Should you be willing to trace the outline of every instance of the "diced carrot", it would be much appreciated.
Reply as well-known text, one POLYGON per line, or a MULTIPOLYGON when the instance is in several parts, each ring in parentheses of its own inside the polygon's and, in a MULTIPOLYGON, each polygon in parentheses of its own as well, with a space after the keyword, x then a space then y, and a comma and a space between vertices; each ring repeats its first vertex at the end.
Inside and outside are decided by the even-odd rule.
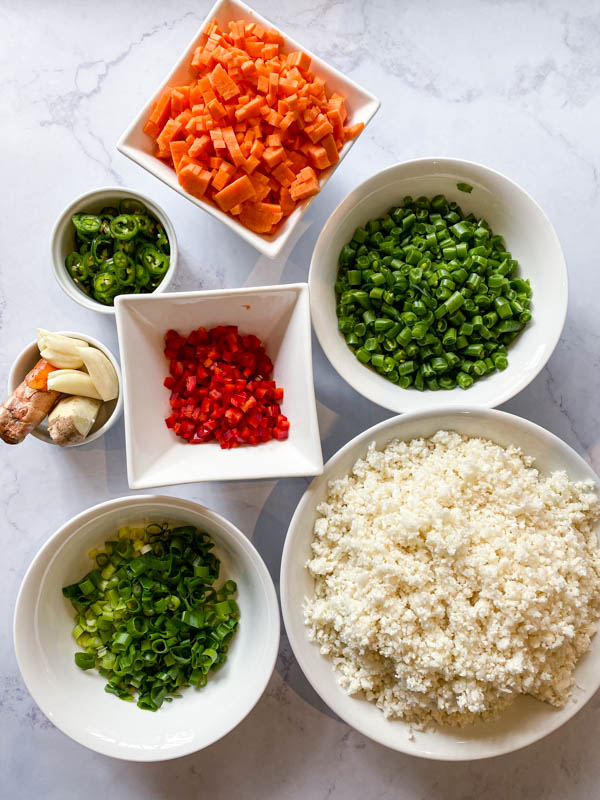
POLYGON ((211 115, 215 120, 219 120, 227 114, 226 108, 215 98, 206 105, 211 115))
POLYGON ((295 180, 296 176, 294 172, 284 163, 279 163, 272 171, 272 176, 283 186, 288 186, 295 180))
POLYGON ((360 122, 350 126, 343 128, 343 132, 344 140, 355 138, 364 128, 364 123, 360 122))
POLYGON ((302 70, 306 71, 310 69, 311 62, 311 58, 305 53, 301 51, 294 51, 296 52, 289 53, 287 57, 287 62, 288 66, 293 67, 297 67, 302 70))
POLYGON ((204 196, 212 177, 212 173, 193 163, 190 163, 181 168, 178 174, 178 179, 181 186, 190 194, 200 199, 204 196))
POLYGON ((290 187, 290 196, 294 201, 298 202, 303 200, 318 193, 320 189, 318 180, 316 178, 305 181, 295 182, 290 187))
POLYGON ((265 148, 264 144, 257 138, 254 142, 251 148, 250 155, 260 159, 264 152, 265 148))
POLYGON ((223 139, 232 159, 233 163, 237 166, 240 166, 246 161, 241 151, 235 134, 232 127, 222 129, 222 133, 223 139))
POLYGON ((257 96, 235 111, 235 116, 238 121, 240 121, 248 119, 259 114, 261 109, 265 103, 264 98, 257 96))
POLYGON ((188 154, 191 158, 202 158, 207 152, 208 154, 211 144, 211 139, 209 135, 204 134, 196 139, 189 149, 188 154))
POLYGON ((262 159, 265 163, 269 169, 272 169, 279 163, 283 160, 285 156, 285 152, 283 147, 267 147, 262 155, 262 159))
POLYGON ((167 89, 161 96, 154 105, 146 126, 144 131, 156 139, 164 127, 170 115, 171 109, 171 90, 167 89))
POLYGON ((320 143, 322 147, 326 152, 330 166, 339 161, 339 155, 338 150, 333 136, 334 135, 330 134, 322 139, 320 143))
POLYGON ((272 229, 281 219, 283 215, 280 205, 261 202, 244 202, 239 219, 245 226, 258 233, 270 233, 272 229))
POLYGON ((282 186, 280 193, 280 203, 282 211, 284 216, 289 216, 295 208, 296 202, 292 200, 288 187, 282 186))
POLYGON ((329 167, 331 163, 329 159, 325 148, 319 145, 311 145, 307 151, 308 156, 310 159, 313 167, 323 170, 329 167))
POLYGON ((169 146, 172 160, 176 171, 178 171, 181 159, 184 155, 188 154, 188 150, 189 146, 186 141, 171 141, 169 146))
POLYGON ((182 129, 182 123, 174 119, 169 119, 165 125, 157 138, 158 152, 158 156, 162 158, 170 156, 170 150, 169 146, 171 141, 179 134, 182 129))
MULTIPOLYGON (((171 114, 177 115, 183 111, 189 103, 186 105, 186 99, 183 93, 176 89, 173 89, 171 93, 171 114)), ((188 99, 189 97, 189 89, 188 91, 188 99)))
POLYGON ((224 212, 229 211, 233 206, 254 198, 255 194, 253 185, 248 176, 244 175, 236 180, 214 195, 214 199, 224 212))
POLYGON ((324 137, 333 132, 333 127, 326 117, 319 115, 313 124, 305 128, 305 131, 313 143, 317 143, 324 137))
POLYGON ((231 99, 240 93, 240 88, 232 79, 224 68, 218 63, 210 74, 210 81, 214 90, 220 94, 223 99, 227 101, 231 99))
POLYGON ((336 92, 328 93, 324 78, 310 72, 311 58, 301 50, 286 54, 279 52, 284 40, 279 32, 265 29, 260 23, 231 19, 223 29, 216 19, 207 24, 200 44, 194 50, 191 64, 197 76, 187 84, 166 89, 153 105, 143 130, 157 141, 156 155, 173 164, 183 188, 195 197, 207 197, 256 233, 270 234, 284 217, 292 213, 297 204, 319 191, 319 173, 339 161, 339 152, 347 140, 357 135, 364 125, 348 123, 344 97, 336 92))

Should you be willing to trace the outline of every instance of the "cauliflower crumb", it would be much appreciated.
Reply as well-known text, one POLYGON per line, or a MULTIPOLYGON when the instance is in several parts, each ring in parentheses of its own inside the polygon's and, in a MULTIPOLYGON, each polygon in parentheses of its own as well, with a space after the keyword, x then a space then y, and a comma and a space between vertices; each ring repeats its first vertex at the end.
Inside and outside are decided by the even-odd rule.
POLYGON ((319 506, 308 568, 315 579, 315 596, 304 601, 304 614, 309 636, 333 662, 340 685, 349 694, 360 693, 390 717, 402 718, 419 730, 434 722, 460 726, 496 716, 523 693, 558 707, 570 698, 576 661, 588 650, 600 613, 600 554, 593 526, 600 516, 600 502, 591 483, 571 483, 563 470, 542 476, 520 449, 441 430, 428 440, 394 441, 381 451, 372 444, 348 475, 330 483, 326 501, 319 506))

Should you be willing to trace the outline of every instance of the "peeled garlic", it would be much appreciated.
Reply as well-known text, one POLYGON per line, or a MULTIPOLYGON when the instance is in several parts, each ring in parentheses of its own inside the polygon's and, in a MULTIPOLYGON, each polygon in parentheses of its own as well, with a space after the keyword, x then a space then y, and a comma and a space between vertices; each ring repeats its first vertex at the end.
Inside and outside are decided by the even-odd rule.
POLYGON ((78 353, 82 360, 96 389, 103 400, 107 401, 117 398, 119 391, 119 386, 116 372, 110 360, 99 350, 93 347, 88 347, 84 348, 79 348, 78 353))
POLYGON ((78 370, 72 369, 59 369, 49 373, 47 380, 49 390, 57 391, 72 395, 77 395, 94 398, 99 400, 103 399, 97 390, 92 379, 88 374, 78 370))
POLYGON ((88 342, 77 338, 51 332, 44 329, 37 328, 37 341, 39 350, 48 348, 56 351, 70 354, 74 356, 77 354, 77 348, 82 347, 89 347, 88 342))
POLYGON ((40 351, 40 355, 52 365, 59 368, 71 368, 75 369, 83 366, 83 361, 77 352, 74 356, 70 353, 56 350, 48 346, 45 347, 39 347, 40 351))

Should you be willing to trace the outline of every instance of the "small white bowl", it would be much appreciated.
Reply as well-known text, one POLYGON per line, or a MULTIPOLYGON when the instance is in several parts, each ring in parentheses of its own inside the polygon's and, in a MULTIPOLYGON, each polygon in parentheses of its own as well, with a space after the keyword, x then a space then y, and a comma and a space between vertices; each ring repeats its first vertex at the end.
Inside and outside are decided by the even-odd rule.
MULTIPOLYGON (((95 422, 87 437, 83 441, 65 445, 64 447, 76 447, 88 444, 105 434, 114 424, 122 413, 123 407, 123 401, 121 371, 117 359, 107 347, 91 336, 77 332, 67 331, 59 331, 62 335, 69 336, 86 341, 92 346, 103 352, 111 362, 116 372, 119 386, 119 396, 114 400, 102 403, 95 422)), ((26 346, 17 357, 10 371, 8 379, 8 393, 11 394, 21 382, 41 357, 36 340, 26 346)), ((44 442, 55 445, 48 431, 47 417, 29 435, 44 442)))
MULTIPOLYGON (((276 258, 314 198, 310 198, 299 205, 278 227, 273 235, 263 235, 255 233, 211 203, 192 196, 181 187, 173 169, 155 156, 155 141, 143 131, 154 100, 161 95, 165 87, 181 85, 196 79, 197 75, 190 66, 193 54, 207 24, 216 18, 222 26, 231 20, 242 19, 257 22, 267 28, 279 28, 239 0, 218 0, 209 13, 180 59, 117 143, 117 149, 192 202, 222 222, 247 242, 269 258, 276 258)), ((284 48, 286 52, 302 50, 311 57, 313 74, 326 79, 328 91, 337 91, 347 99, 348 124, 363 122, 366 126, 379 108, 380 102, 376 97, 324 62, 300 44, 280 31, 284 38, 284 48)), ((345 144, 340 153, 340 158, 336 165, 322 174, 320 181, 321 191, 356 141, 352 140, 345 144)))
POLYGON ((560 709, 522 695, 496 720, 458 729, 438 726, 428 731, 411 733, 410 726, 398 720, 387 720, 375 704, 346 694, 338 684, 331 661, 321 655, 317 644, 309 642, 302 609, 304 598, 314 596, 314 581, 305 566, 311 555, 311 546, 318 505, 325 500, 329 483, 348 474, 356 460, 364 455, 372 441, 380 450, 395 438, 406 441, 419 437, 429 437, 439 430, 451 430, 467 435, 487 438, 504 446, 513 445, 521 447, 524 453, 535 458, 537 468, 543 473, 564 469, 573 481, 592 481, 598 485, 598 479, 590 467, 575 451, 553 434, 526 420, 504 412, 473 407, 447 407, 393 417, 361 433, 338 451, 326 464, 322 475, 311 483, 298 505, 289 527, 282 556, 280 590, 283 617, 288 638, 298 663, 312 686, 326 704, 347 723, 368 737, 386 746, 409 755, 438 760, 456 761, 480 759, 504 754, 529 745, 554 731, 576 714, 600 687, 600 633, 592 639, 591 649, 577 664, 572 698, 560 709))
POLYGON ((146 196, 128 188, 118 187, 104 187, 83 194, 77 198, 64 210, 55 223, 51 236, 52 267, 55 277, 62 290, 70 297, 85 308, 107 315, 115 315, 114 307, 102 304, 84 292, 74 283, 65 266, 65 258, 74 248, 74 237, 75 231, 72 221, 73 214, 80 212, 97 213, 105 206, 114 204, 123 199, 131 198, 142 202, 163 226, 170 245, 169 267, 161 282, 151 294, 165 292, 173 277, 177 262, 178 254, 177 242, 174 228, 169 218, 161 208, 146 196))
POLYGON ((132 489, 205 481, 318 475, 322 472, 323 464, 314 393, 308 289, 306 284, 287 285, 156 295, 133 295, 117 297, 116 317, 122 363, 128 483, 132 489), (170 415, 169 392, 162 384, 169 371, 169 363, 164 354, 164 337, 167 330, 174 329, 186 336, 200 325, 209 328, 217 325, 238 325, 241 334, 252 333, 259 337, 274 365, 273 378, 284 390, 282 412, 290 421, 289 439, 224 450, 215 441, 191 446, 166 427, 165 418, 170 415))
POLYGON ((332 213, 322 230, 313 252, 309 276, 312 321, 319 341, 332 366, 358 392, 372 401, 395 412, 417 411, 425 407, 461 406, 465 404, 493 407, 506 402, 530 383, 544 367, 558 342, 566 316, 568 297, 568 281, 566 265, 560 243, 552 225, 538 204, 518 185, 496 171, 472 162, 446 158, 425 158, 403 162, 379 172, 352 191, 332 213), (495 233, 503 235, 507 248, 519 262, 519 276, 530 279, 532 290, 532 321, 509 348, 507 369, 490 375, 476 382, 467 391, 460 389, 419 392, 413 388, 402 389, 358 361, 338 329, 334 286, 338 268, 338 258, 343 245, 351 239, 355 229, 370 219, 383 215, 391 206, 400 204, 405 195, 430 197, 441 193, 460 204, 463 211, 487 219, 495 233), (469 195, 457 189, 457 182, 471 183, 473 190, 469 195))
POLYGON ((14 642, 18 665, 25 683, 37 705, 56 727, 79 743, 102 754, 133 761, 159 761, 178 757, 202 749, 220 739, 244 719, 260 698, 273 671, 279 643, 279 610, 273 582, 262 559, 247 537, 230 522, 209 509, 188 500, 163 496, 134 496, 107 501, 82 512, 60 528, 40 549, 27 571, 18 594, 14 618, 14 642), (76 581, 90 569, 89 551, 112 537, 119 526, 161 521, 189 523, 208 532, 215 542, 215 553, 222 562, 222 578, 236 580, 241 619, 224 666, 212 675, 206 687, 198 691, 190 687, 181 691, 182 696, 153 713, 139 709, 134 703, 126 703, 104 691, 105 679, 95 670, 83 672, 73 662, 78 647, 70 634, 74 625, 72 605, 62 595, 62 587, 76 581))

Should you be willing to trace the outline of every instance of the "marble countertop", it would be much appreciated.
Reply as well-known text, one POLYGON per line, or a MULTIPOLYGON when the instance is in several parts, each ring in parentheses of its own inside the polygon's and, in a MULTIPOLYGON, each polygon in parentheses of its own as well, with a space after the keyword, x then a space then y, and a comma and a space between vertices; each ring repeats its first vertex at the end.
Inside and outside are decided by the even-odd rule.
MULTIPOLYGON (((600 12, 596 0, 405 0, 303 0, 255 1, 255 7, 282 29, 381 98, 382 108, 323 194, 315 200, 285 252, 276 261, 267 260, 216 221, 120 155, 115 148, 116 139, 171 66, 209 11, 209 2, 140 0, 92 2, 24 0, 0 3, 1 51, 2 244, 0 385, 5 385, 10 363, 38 326, 86 331, 117 351, 114 321, 78 307, 61 292, 50 272, 49 235, 56 216, 74 196, 98 186, 116 184, 139 189, 157 200, 175 222, 182 254, 173 290, 305 281, 313 247, 324 220, 349 190, 377 170, 403 159, 431 155, 457 156, 481 162, 507 174, 532 193, 553 221, 565 251, 571 277, 569 314, 561 341, 544 372, 504 408, 541 424, 563 438, 600 472, 600 337, 598 247, 600 196, 598 124, 600 117, 600 12)), ((20 580, 38 548, 61 523, 92 504, 128 493, 122 420, 101 441, 64 452, 32 439, 13 449, 3 448, 0 464, 4 550, 0 594, 5 613, 0 624, 0 767, 5 797, 56 800, 113 797, 123 800, 253 798, 387 798, 441 800, 500 800, 505 797, 583 800, 597 795, 599 782, 600 694, 557 733, 517 753, 488 761, 458 764, 428 763, 387 750, 350 729, 326 709, 303 678, 283 635, 276 670, 258 706, 234 732, 207 750, 172 762, 144 765, 116 761, 88 751, 63 735, 39 712, 20 679, 12 645, 11 620, 20 580)), ((253 539, 277 582, 285 530, 308 481, 291 480, 170 487, 166 492, 205 503, 231 519, 253 539)), ((360 397, 333 372, 315 340, 314 373, 325 458, 359 432, 390 414, 360 397)))

